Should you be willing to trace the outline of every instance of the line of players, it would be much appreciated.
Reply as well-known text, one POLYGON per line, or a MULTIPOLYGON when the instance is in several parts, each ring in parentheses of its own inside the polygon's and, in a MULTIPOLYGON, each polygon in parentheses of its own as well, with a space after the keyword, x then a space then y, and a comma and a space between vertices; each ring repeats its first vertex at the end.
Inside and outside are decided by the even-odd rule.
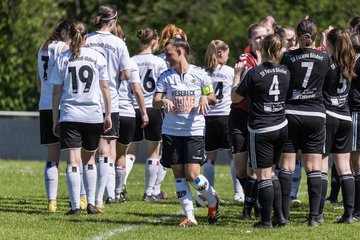
MULTIPOLYGON (((213 115, 206 117, 206 149, 209 160, 204 167, 204 178, 200 175, 188 181, 199 191, 203 191, 209 178, 210 185, 214 186, 214 165, 217 148, 229 149, 228 138, 231 145, 237 178, 245 190, 245 199, 243 219, 251 219, 250 213, 258 197, 261 208, 261 220, 255 227, 283 226, 289 222, 291 178, 294 168, 296 151, 301 149, 308 178, 310 203, 309 226, 321 225, 325 185, 326 161, 320 161, 323 151, 325 117, 346 125, 350 119, 336 112, 340 107, 347 114, 347 97, 350 87, 346 79, 354 78, 355 55, 351 55, 351 49, 342 50, 354 60, 341 63, 338 46, 346 46, 348 33, 338 30, 329 30, 323 34, 333 36, 333 42, 324 40, 331 57, 319 50, 313 50, 317 33, 315 24, 307 19, 300 21, 296 33, 299 50, 294 43, 294 31, 288 27, 276 27, 276 36, 271 34, 274 25, 271 18, 264 18, 260 23, 251 25, 248 30, 250 51, 240 56, 235 72, 225 65, 228 58, 229 48, 224 42, 218 40, 210 42, 206 56, 206 70, 214 82, 208 94, 216 93, 217 101, 212 110, 213 115), (264 116, 258 115, 256 103, 265 100, 251 95, 255 88, 246 85, 257 79, 271 76, 271 81, 267 94, 275 99, 261 106, 264 116), (287 131, 278 137, 281 141, 269 146, 263 144, 270 138, 265 133, 287 129, 287 124, 289 128, 289 138, 285 145, 287 131), (273 113, 284 116, 288 118, 277 126, 266 126, 275 122, 269 122, 273 113), (290 86, 279 89, 282 84, 278 74, 291 75, 290 86), (273 164, 277 164, 284 144, 284 153, 279 165, 278 179, 271 171, 273 164), (325 107, 322 100, 322 86, 325 79, 332 79, 335 83, 324 86, 325 107), (288 50, 293 50, 283 55, 281 62, 288 67, 283 69, 277 65, 280 61, 278 56, 288 50), (248 167, 248 140, 252 169, 248 167), (274 204, 274 221, 271 222, 272 201, 274 204), (342 88, 334 93, 334 87, 340 84, 342 88), (286 96, 287 87, 293 92, 286 96), (262 44, 263 39, 268 35, 266 44, 262 44), (230 110, 230 91, 233 105, 230 110), (309 134, 303 134, 310 125, 309 134), (294 79, 301 74, 303 79, 294 79), (286 98, 287 103, 285 111, 284 104, 286 98), (243 79, 238 87, 241 75, 243 79), (247 95, 250 99, 250 111, 247 95), (265 68, 257 74, 261 67, 265 68), (203 180, 203 186, 198 185, 203 180)), ((57 171, 60 148, 68 154, 67 180, 72 209, 66 214, 80 214, 81 172, 84 168, 84 182, 87 198, 87 210, 89 214, 98 213, 102 205, 103 194, 106 188, 109 204, 116 199, 120 201, 126 200, 126 179, 135 158, 137 146, 128 147, 132 141, 138 142, 144 138, 142 129, 151 124, 150 130, 144 132, 147 143, 146 185, 144 200, 150 201, 164 197, 159 187, 166 173, 159 168, 162 115, 160 110, 152 108, 152 95, 161 72, 171 66, 152 54, 157 48, 158 37, 153 29, 144 29, 137 33, 143 47, 142 52, 131 60, 116 23, 117 11, 111 6, 102 6, 93 23, 100 30, 88 35, 86 26, 80 22, 63 21, 45 43, 39 52, 39 70, 41 91, 40 106, 42 144, 48 144, 49 160, 45 169, 45 177, 50 211, 56 211, 57 171), (100 81, 100 88, 89 99, 73 97, 81 91, 88 94, 95 79, 109 81, 100 81), (55 135, 60 131, 60 145, 54 136, 50 136, 52 125, 53 120, 55 135), (60 124, 58 119, 60 98, 65 91, 70 97, 61 99, 60 124), (92 111, 83 111, 91 100, 94 106, 92 111), (104 99, 100 108, 98 99, 100 90, 104 99), (144 68, 148 60, 153 69, 144 68), (54 84, 54 93, 52 97, 50 83, 54 84), (80 121, 91 125, 75 124, 80 121), (89 65, 76 65, 84 61, 89 65), (72 85, 65 81, 72 78, 72 85), (74 101, 79 108, 73 108, 74 101), (112 33, 117 34, 121 38, 116 38, 112 33), (53 62, 56 70, 52 73, 53 62), (79 166, 82 161, 85 167, 79 166)), ((354 198, 347 189, 355 189, 350 167, 349 133, 341 130, 346 140, 344 146, 331 148, 332 141, 341 140, 326 138, 326 153, 332 153, 342 183, 345 212, 337 222, 352 223, 354 198)), ((181 44, 171 42, 175 36, 186 42, 186 33, 170 24, 162 33, 162 46, 169 45, 184 49, 187 57, 187 48, 181 44)), ((192 226, 197 224, 193 214, 193 209, 180 200, 187 217, 181 226, 192 226)), ((219 216, 217 196, 209 208, 210 223, 216 223, 219 216)), ((211 187, 201 195, 208 202, 210 198, 205 192, 216 193, 211 187)), ((355 41, 359 25, 355 25, 351 35, 355 41)), ((327 129, 327 136, 339 136, 327 129)), ((357 170, 358 161, 354 158, 353 169, 357 170)), ((255 95, 260 94, 263 89, 259 88, 255 95)), ((356 121, 356 103, 353 114, 356 121)), ((171 107, 162 102, 161 107, 171 107)), ((157 87, 156 93, 164 88, 157 87)), ((172 56, 166 51, 166 57, 172 56)), ((359 208, 355 208, 355 217, 359 208)), ((352 140, 356 145, 356 137, 352 140)))

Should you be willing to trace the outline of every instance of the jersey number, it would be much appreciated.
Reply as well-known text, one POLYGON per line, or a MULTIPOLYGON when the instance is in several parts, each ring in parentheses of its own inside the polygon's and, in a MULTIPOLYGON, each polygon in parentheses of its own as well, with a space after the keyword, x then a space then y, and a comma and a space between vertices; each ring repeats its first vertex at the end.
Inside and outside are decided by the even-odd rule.
POLYGON ((269 94, 270 96, 274 95, 274 101, 278 101, 278 96, 280 93, 279 86, 278 75, 274 75, 272 83, 269 90, 269 94))
POLYGON ((347 82, 346 82, 347 80, 343 78, 343 76, 344 75, 340 74, 340 78, 339 83, 341 84, 341 88, 337 88, 337 93, 340 94, 344 93, 347 87, 347 82))
POLYGON ((49 57, 47 56, 41 56, 41 60, 44 61, 43 68, 44 71, 43 76, 43 80, 46 81, 47 79, 47 73, 48 65, 49 57))
POLYGON ((314 63, 312 62, 302 62, 301 65, 301 67, 306 67, 307 69, 302 85, 303 88, 306 88, 311 74, 313 67, 314 63))
POLYGON ((219 101, 217 102, 221 102, 224 96, 223 95, 223 82, 218 82, 215 88, 216 99, 219 101))
POLYGON ((152 70, 153 69, 149 69, 146 73, 144 78, 143 81, 143 85, 144 89, 146 92, 150 92, 150 93, 154 91, 156 86, 155 85, 155 81, 150 75, 150 74, 152 70))
MULTIPOLYGON (((93 72, 90 66, 84 65, 85 66, 81 66, 78 73, 80 81, 84 83, 86 83, 83 93, 85 93, 89 92, 92 83, 93 77, 93 72)), ((69 67, 69 71, 71 75, 72 81, 72 85, 73 93, 76 94, 78 93, 77 78, 76 67, 69 67)))

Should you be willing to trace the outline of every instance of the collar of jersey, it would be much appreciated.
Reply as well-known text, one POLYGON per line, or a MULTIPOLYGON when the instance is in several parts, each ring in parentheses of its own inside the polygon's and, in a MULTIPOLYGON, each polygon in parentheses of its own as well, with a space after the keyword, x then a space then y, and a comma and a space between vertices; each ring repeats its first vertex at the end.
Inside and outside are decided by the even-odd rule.
POLYGON ((103 31, 96 31, 96 33, 100 34, 111 35, 111 32, 103 31))

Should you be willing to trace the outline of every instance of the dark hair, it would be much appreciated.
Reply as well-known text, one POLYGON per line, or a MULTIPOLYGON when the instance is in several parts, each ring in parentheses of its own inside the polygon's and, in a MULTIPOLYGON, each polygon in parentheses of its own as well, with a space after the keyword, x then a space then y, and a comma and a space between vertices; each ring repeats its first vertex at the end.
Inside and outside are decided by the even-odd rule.
POLYGON ((307 47, 312 45, 315 40, 316 40, 317 34, 317 27, 316 25, 312 20, 308 19, 302 19, 298 24, 296 28, 296 33, 298 41, 299 42, 300 42, 307 47))
POLYGON ((121 26, 122 25, 116 24, 115 28, 111 31, 112 34, 120 38, 125 41, 125 34, 121 26))
POLYGON ((267 36, 266 36, 262 42, 262 48, 261 46, 262 54, 264 54, 270 60, 271 60, 277 63, 280 63, 281 57, 282 42, 280 36, 277 34, 272 34, 267 36))
POLYGON ((353 28, 357 28, 360 24, 360 16, 356 16, 352 18, 349 23, 349 27, 353 28))
POLYGON ((327 42, 331 44, 333 48, 334 52, 334 58, 336 65, 340 68, 345 79, 350 80, 355 76, 354 70, 355 66, 355 53, 353 49, 349 32, 343 30, 337 29, 332 29, 327 36, 327 42))
POLYGON ((284 28, 281 26, 277 26, 274 31, 274 34, 277 34, 282 40, 285 39, 286 35, 284 28))
POLYGON ((188 42, 185 39, 178 35, 174 35, 176 36, 166 42, 165 45, 165 47, 170 44, 176 48, 181 48, 183 49, 185 53, 185 57, 188 62, 189 63, 193 62, 193 59, 191 55, 190 54, 190 46, 188 42))
POLYGON ((115 19, 116 21, 117 15, 117 11, 115 7, 111 5, 103 5, 101 6, 100 6, 97 17, 96 17, 90 21, 92 25, 98 27, 96 28, 101 28, 109 24, 111 20, 115 19))
POLYGON ((220 40, 212 40, 209 44, 206 52, 205 59, 205 66, 206 70, 211 72, 212 73, 214 72, 218 64, 218 55, 221 51, 225 51, 229 48, 227 44, 224 41, 220 40))
POLYGON ((43 45, 41 50, 44 51, 48 50, 48 47, 51 42, 56 41, 62 41, 64 40, 62 36, 61 37, 61 33, 64 29, 67 32, 71 31, 70 30, 70 26, 75 22, 71 20, 63 20, 58 24, 52 33, 47 39, 43 45))
POLYGON ((71 39, 70 48, 72 52, 72 57, 75 58, 79 57, 80 53, 80 48, 85 42, 85 36, 87 35, 88 31, 86 26, 84 23, 76 21, 76 22, 73 23, 70 28, 70 35, 71 39))
POLYGON ((255 24, 252 24, 248 27, 247 32, 247 37, 249 41, 252 37, 254 33, 257 28, 263 28, 263 26, 257 23, 253 23, 255 24))
POLYGON ((141 44, 144 45, 148 45, 150 44, 152 40, 156 40, 158 39, 158 35, 156 30, 149 28, 144 28, 146 29, 142 29, 137 32, 137 36, 139 39, 141 44))

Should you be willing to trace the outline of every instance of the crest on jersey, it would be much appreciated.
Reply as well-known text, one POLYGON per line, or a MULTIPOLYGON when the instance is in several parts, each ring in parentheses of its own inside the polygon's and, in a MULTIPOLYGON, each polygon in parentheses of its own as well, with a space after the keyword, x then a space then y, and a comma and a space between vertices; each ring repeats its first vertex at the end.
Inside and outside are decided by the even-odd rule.
POLYGON ((200 84, 198 83, 200 82, 196 79, 192 79, 190 80, 191 84, 196 85, 200 84))

